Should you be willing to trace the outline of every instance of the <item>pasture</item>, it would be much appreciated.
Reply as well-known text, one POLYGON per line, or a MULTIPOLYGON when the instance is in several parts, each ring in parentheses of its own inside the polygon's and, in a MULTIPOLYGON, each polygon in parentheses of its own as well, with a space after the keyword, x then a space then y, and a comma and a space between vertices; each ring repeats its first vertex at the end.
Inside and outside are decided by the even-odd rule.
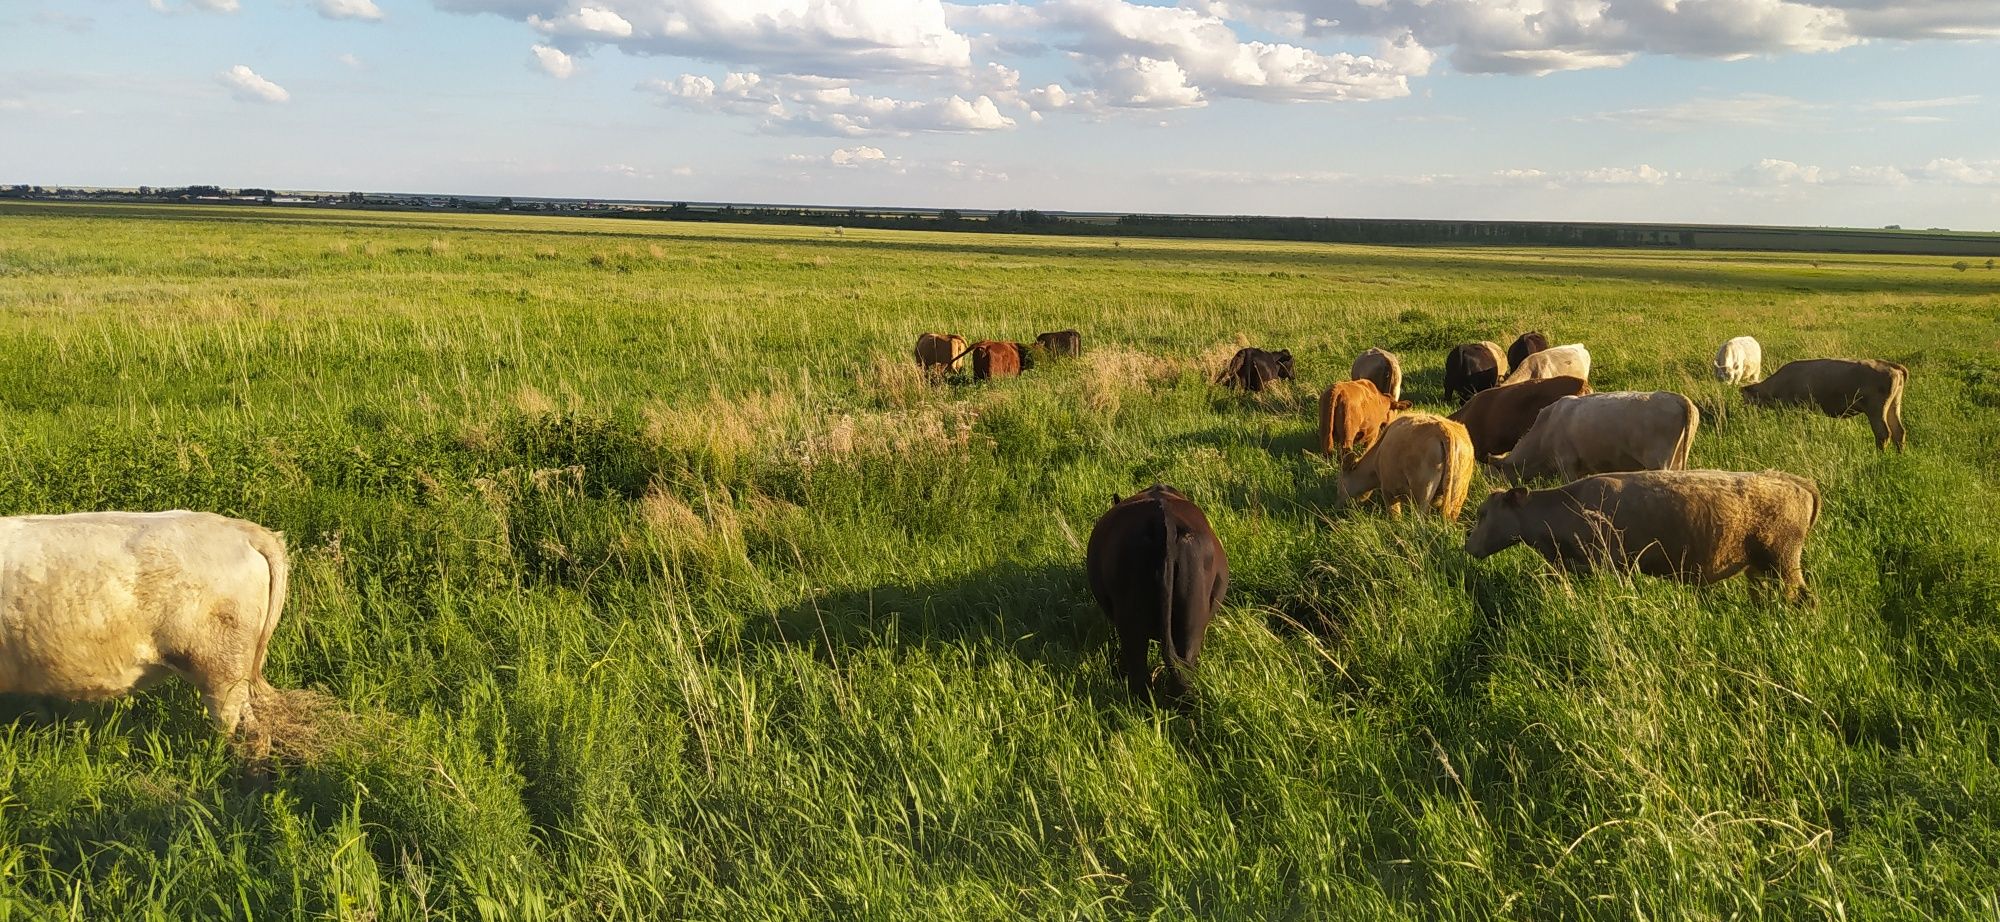
POLYGON ((315 757, 248 782, 184 684, 101 705, 0 698, 0 918, 1438 918, 1995 918, 2000 906, 2000 276, 1932 258, 1584 250, 1404 249, 1183 240, 1033 238, 500 216, 0 205, 0 513, 193 507, 285 531, 293 554, 292 594, 269 657, 272 683, 329 692, 354 715, 350 732, 315 757), (1313 454, 1316 395, 1370 345, 1403 355, 1406 398, 1440 412, 1445 350, 1530 329, 1590 346, 1596 389, 1680 390, 1702 411, 1691 466, 1793 472, 1818 482, 1826 509, 1805 551, 1815 608, 1754 601, 1741 579, 1703 590, 1641 577, 1560 578, 1526 547, 1472 562, 1459 527, 1339 504, 1333 467, 1313 454), (1133 701, 1107 663, 1111 634, 1082 580, 1082 541, 1110 501, 1161 480, 1204 507, 1230 557, 1234 583, 1203 650, 1197 710, 1183 717, 1133 701), (1708 372, 1718 344, 1741 333, 1762 341, 1767 373, 1792 358, 1856 355, 1907 364, 1908 453, 1877 453, 1865 421, 1750 408, 1708 372), (922 330, 1015 340, 1066 327, 1082 330, 1085 355, 1000 382, 927 384, 908 354, 922 330), (1262 396, 1225 392, 1205 379, 1240 343, 1293 350, 1301 380, 1262 396))

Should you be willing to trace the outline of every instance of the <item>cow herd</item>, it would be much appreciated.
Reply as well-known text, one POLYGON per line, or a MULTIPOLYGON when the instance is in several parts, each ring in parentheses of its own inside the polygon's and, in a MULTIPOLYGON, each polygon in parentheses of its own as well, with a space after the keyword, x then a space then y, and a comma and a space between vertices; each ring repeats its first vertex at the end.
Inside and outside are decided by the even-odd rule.
MULTIPOLYGON (((1379 494, 1393 512, 1405 506, 1456 522, 1478 462, 1513 486, 1485 498, 1463 549, 1479 559, 1521 543, 1568 571, 1610 566, 1704 585, 1743 573, 1780 586, 1787 601, 1804 595, 1801 551, 1822 505, 1815 484, 1787 473, 1687 470, 1700 413, 1686 397, 1670 391, 1594 393, 1589 384, 1590 354, 1581 344, 1550 347, 1545 335, 1529 332, 1504 352, 1492 341, 1460 345, 1445 355, 1445 391, 1462 405, 1448 417, 1408 411, 1399 356, 1370 348, 1321 397, 1318 448, 1339 467, 1339 495, 1354 502, 1379 494), (1561 487, 1531 490, 1522 484, 1545 479, 1569 481, 1561 487)), ((218 728, 243 734, 255 751, 269 747, 259 705, 283 707, 262 674, 266 652, 285 601, 288 566, 283 536, 252 523, 201 512, 108 512, 0 517, 0 692, 108 699, 176 673, 195 685, 218 728)), ((1135 693, 1180 697, 1230 578, 1226 554, 1201 509, 1171 487, 1156 485, 1112 505, 1093 527, 1085 556, 1090 590, 1119 633, 1115 664, 1135 693), (1156 688, 1146 663, 1153 641, 1162 643, 1167 678, 1156 688)), ((1713 371, 1753 405, 1804 405, 1834 417, 1867 416, 1880 449, 1905 446, 1901 407, 1907 369, 1885 361, 1820 359, 1791 362, 1761 381, 1761 347, 1747 336, 1723 345, 1713 371)), ((972 359, 973 378, 1016 376, 1039 356, 1073 356, 1082 350, 1079 333, 1044 333, 1029 344, 925 333, 914 350, 919 366, 940 377, 972 359)), ((1296 376, 1291 352, 1245 348, 1233 356, 1216 381, 1253 392, 1296 376)))
MULTIPOLYGON (((1486 497, 1462 546, 1476 559, 1525 543, 1551 564, 1575 573, 1606 567, 1705 585, 1748 573, 1758 594, 1773 583, 1787 602, 1809 599, 1801 563, 1806 539, 1822 508, 1817 485, 1793 474, 1687 469, 1701 414, 1691 399, 1673 391, 1594 392, 1589 383, 1592 356, 1582 344, 1551 346, 1544 333, 1523 333, 1505 352, 1494 342, 1463 343, 1445 354, 1444 389, 1461 406, 1448 416, 1411 411, 1403 396, 1399 356, 1371 347, 1320 397, 1318 450, 1338 465, 1339 496, 1355 503, 1378 493, 1393 514, 1405 506, 1457 522, 1477 463, 1511 486, 1486 497), (1564 485, 1532 490, 1525 484, 1548 479, 1564 485)), ((1115 503, 1093 529, 1085 556, 1091 591, 1119 634, 1115 664, 1135 693, 1178 701, 1228 579, 1226 556, 1199 508, 1172 487, 1158 485, 1115 503), (1146 648, 1154 639, 1162 644, 1167 680, 1150 687, 1146 648)), ((1750 406, 1810 406, 1831 417, 1867 416, 1879 450, 1905 447, 1901 408, 1907 368, 1877 360, 1816 359, 1791 362, 1762 381, 1762 349, 1755 339, 1743 335, 1725 342, 1713 361, 1716 379, 1736 387, 1750 406)), ((1233 356, 1215 381, 1253 392, 1297 375, 1290 351, 1243 348, 1233 356)))
POLYGON ((966 356, 970 356, 974 380, 1013 377, 1033 367, 1038 356, 1075 356, 1081 353, 1081 335, 1073 329, 1039 334, 1033 344, 995 340, 979 340, 969 346, 958 334, 927 332, 920 335, 914 353, 918 366, 928 374, 938 376, 963 370, 966 356))

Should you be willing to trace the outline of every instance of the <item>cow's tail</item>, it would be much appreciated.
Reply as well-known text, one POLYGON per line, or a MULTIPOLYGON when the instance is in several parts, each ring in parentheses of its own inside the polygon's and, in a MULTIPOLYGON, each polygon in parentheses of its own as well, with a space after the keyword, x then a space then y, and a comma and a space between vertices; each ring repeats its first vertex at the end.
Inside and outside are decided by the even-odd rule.
POLYGON ((1441 486, 1442 514, 1446 521, 1456 522, 1468 495, 1474 464, 1473 450, 1468 438, 1454 438, 1450 432, 1446 432, 1444 450, 1444 480, 1441 486))
POLYGON ((964 351, 952 356, 948 362, 946 363, 948 367, 954 367, 966 356, 973 352, 976 344, 965 347, 964 351))
POLYGON ((1700 424, 1700 411, 1691 401, 1683 397, 1684 411, 1684 425, 1675 445, 1667 470, 1687 470, 1693 441, 1700 424))
POLYGON ((1319 445, 1321 453, 1329 458, 1333 457, 1335 450, 1335 435, 1334 431, 1335 413, 1335 389, 1331 386, 1321 395, 1319 445))
POLYGON ((1188 684, 1185 663, 1176 640, 1174 609, 1173 605, 1176 585, 1176 559, 1178 555, 1178 545, 1185 536, 1178 531, 1163 504, 1161 508, 1164 539, 1160 589, 1160 639, 1167 676, 1171 683, 1167 696, 1177 700, 1187 692, 1188 684))
POLYGON ((289 560, 283 534, 258 527, 248 531, 251 546, 265 558, 269 572, 267 604, 264 621, 258 636, 250 677, 254 697, 266 696, 273 691, 263 676, 270 640, 276 629, 288 594, 289 572, 289 560))

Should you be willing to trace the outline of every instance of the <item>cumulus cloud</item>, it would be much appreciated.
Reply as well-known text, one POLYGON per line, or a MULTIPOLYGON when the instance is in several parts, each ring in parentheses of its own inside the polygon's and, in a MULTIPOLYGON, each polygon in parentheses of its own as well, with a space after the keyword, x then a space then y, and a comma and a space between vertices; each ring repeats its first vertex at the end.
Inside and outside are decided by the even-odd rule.
POLYGON ((365 67, 364 62, 356 55, 350 52, 344 52, 337 55, 335 58, 338 62, 347 67, 353 69, 361 69, 365 67))
POLYGON ((1919 171, 1926 179, 1963 185, 1989 186, 2000 185, 2000 160, 1972 161, 1960 158, 1948 159, 1933 159, 1919 171))
POLYGON ((1973 39, 2000 36, 2000 5, 1986 0, 1219 0, 1208 5, 1225 9, 1231 17, 1288 26, 1298 35, 1388 36, 1408 32, 1426 47, 1449 48, 1452 65, 1467 72, 1538 73, 1620 65, 1640 55, 1655 54, 1729 59, 1758 55, 1821 52, 1847 47, 1870 38, 1923 39, 1973 39))
POLYGON ((566 79, 575 72, 575 63, 572 57, 559 49, 538 43, 531 48, 534 66, 556 79, 566 79))
POLYGON ((942 0, 433 0, 442 9, 459 12, 486 12, 521 21, 550 37, 611 44, 633 53, 697 58, 739 68, 856 78, 867 75, 956 72, 972 67, 971 41, 948 26, 942 0))
POLYGON ((930 100, 907 100, 858 92, 852 84, 828 79, 791 76, 766 76, 754 73, 729 73, 720 84, 707 76, 684 74, 672 80, 654 78, 639 85, 664 103, 690 109, 759 117, 762 129, 772 133, 821 134, 852 137, 875 135, 906 135, 919 132, 972 133, 1014 128, 1016 120, 1003 113, 994 99, 982 94, 970 99, 957 95, 930 100))
POLYGON ((976 182, 1004 182, 1009 179, 1006 173, 958 160, 936 162, 912 160, 889 154, 880 148, 867 145, 839 148, 827 154, 790 154, 783 159, 785 163, 799 169, 801 177, 810 177, 824 170, 832 170, 895 175, 921 175, 976 182))
POLYGON ((314 0, 313 7, 323 18, 340 20, 381 21, 385 16, 373 0, 314 0))
POLYGON ((239 64, 217 75, 218 82, 230 89, 232 95, 240 101, 264 103, 286 103, 290 98, 289 92, 277 84, 259 75, 246 65, 239 64))

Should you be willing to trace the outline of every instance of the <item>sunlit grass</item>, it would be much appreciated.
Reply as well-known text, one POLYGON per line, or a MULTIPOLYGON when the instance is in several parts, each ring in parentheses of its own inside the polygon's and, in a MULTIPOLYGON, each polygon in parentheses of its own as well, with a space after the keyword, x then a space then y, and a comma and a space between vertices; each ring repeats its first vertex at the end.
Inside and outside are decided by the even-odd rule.
POLYGON ((1992 512, 2000 432, 2000 278, 1935 259, 1629 251, 1399 249, 1194 241, 1061 239, 567 219, 265 210, 0 206, 0 513, 195 507, 251 518, 287 533, 296 557, 293 596, 270 658, 274 681, 335 694, 370 731, 325 759, 246 786, 184 687, 97 707, 11 699, 0 743, 0 904, 26 917, 989 918, 1991 917, 2000 911, 2000 526, 1992 512), (1403 354, 1406 397, 1440 411, 1443 350, 1532 328, 1591 347, 1597 389, 1679 389, 1702 409, 1694 466, 1786 470, 1818 480, 1827 504, 1805 561, 1817 608, 1756 604, 1740 582, 1702 591, 1642 578, 1564 581, 1524 549, 1473 563, 1449 525, 1339 505, 1331 467, 1311 454, 1314 395, 1371 344, 1403 354), (1111 498, 1160 480, 1184 489, 1214 520, 1236 576, 1203 658, 1199 712, 1183 719, 1131 702, 1106 666, 1108 631, 1082 585, 1081 540, 1111 498), (1908 364, 1909 454, 1877 454, 1864 422, 1747 408, 1707 372, 1717 344, 1745 332, 1762 341, 1767 361, 1845 354, 1908 364), (1087 354, 1008 382, 925 384, 908 355, 922 330, 1015 340, 1070 326, 1082 331, 1087 354), (1255 398, 1217 390, 1206 378, 1240 343, 1292 348, 1303 380, 1255 398))

